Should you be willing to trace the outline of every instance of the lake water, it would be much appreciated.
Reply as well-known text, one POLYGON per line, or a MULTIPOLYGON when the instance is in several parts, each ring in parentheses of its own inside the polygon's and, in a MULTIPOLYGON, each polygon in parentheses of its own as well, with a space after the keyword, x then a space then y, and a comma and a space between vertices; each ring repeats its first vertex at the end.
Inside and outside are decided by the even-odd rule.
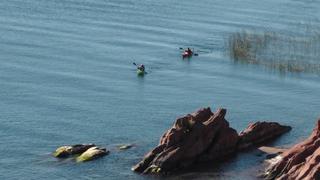
MULTIPOLYGON (((2 0, 0 5, 0 148, 2 156, 0 160, 0 179, 163 179, 158 177, 143 176, 133 173, 130 169, 148 150, 157 145, 159 138, 165 130, 169 128, 177 117, 206 106, 228 108, 227 119, 232 127, 240 131, 246 127, 249 122, 260 120, 273 120, 293 127, 293 131, 279 138, 273 145, 286 145, 295 143, 309 135, 320 112, 320 93, 319 74, 282 74, 254 65, 234 64, 225 53, 225 38, 231 33, 249 29, 278 32, 291 35, 305 33, 320 25, 320 3, 316 1, 296 0, 230 0, 226 1, 210 0, 157 0, 50 0, 2 0), (59 161, 50 155, 61 144, 94 143, 112 150, 110 155, 92 162, 78 164, 71 160, 59 161), (179 47, 193 47, 200 55, 189 60, 181 60, 179 47), (148 74, 142 78, 137 76, 132 62, 145 63, 148 74), (126 151, 116 151, 116 144, 135 143, 135 147, 126 151)), ((172 179, 255 179, 263 158, 255 152, 241 153, 224 164, 192 172, 167 178, 172 179)))

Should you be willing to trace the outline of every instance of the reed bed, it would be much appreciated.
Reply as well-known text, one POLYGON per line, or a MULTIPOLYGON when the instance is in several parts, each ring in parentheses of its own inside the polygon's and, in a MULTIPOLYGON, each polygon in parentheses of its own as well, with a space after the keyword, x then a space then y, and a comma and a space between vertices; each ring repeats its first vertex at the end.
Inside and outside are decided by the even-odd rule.
POLYGON ((228 38, 227 41, 228 52, 231 58, 236 62, 262 65, 269 68, 276 69, 282 72, 297 72, 320 73, 320 34, 307 35, 301 36, 289 36, 278 33, 262 32, 263 33, 255 32, 244 31, 231 34, 228 38))

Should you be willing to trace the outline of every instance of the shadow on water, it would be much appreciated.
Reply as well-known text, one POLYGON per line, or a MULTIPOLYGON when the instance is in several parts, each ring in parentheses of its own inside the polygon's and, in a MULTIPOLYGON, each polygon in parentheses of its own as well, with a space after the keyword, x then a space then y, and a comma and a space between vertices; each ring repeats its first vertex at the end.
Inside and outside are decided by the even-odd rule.
POLYGON ((205 162, 197 163, 185 169, 181 170, 177 172, 173 175, 169 175, 161 177, 155 179, 167 179, 171 180, 186 179, 194 179, 198 180, 203 179, 243 179, 244 176, 247 179, 262 179, 261 175, 263 174, 267 164, 265 161, 268 154, 258 149, 258 147, 262 146, 284 148, 289 148, 295 144, 282 144, 280 147, 277 142, 280 140, 285 138, 285 136, 290 136, 290 132, 287 134, 285 134, 275 141, 273 140, 268 141, 256 147, 252 147, 246 150, 241 151, 236 154, 232 155, 225 159, 205 162))
POLYGON ((219 162, 220 161, 208 161, 210 162, 197 163, 188 168, 179 171, 174 174, 175 175, 171 174, 164 176, 152 178, 153 179, 166 179, 170 180, 187 179, 194 179, 198 180, 203 179, 242 179, 241 177, 245 176, 249 179, 258 179, 257 174, 262 173, 263 167, 259 162, 255 161, 248 160, 253 158, 259 158, 261 162, 265 158, 263 154, 254 148, 244 152, 241 152, 235 155, 231 156, 223 161, 219 162))

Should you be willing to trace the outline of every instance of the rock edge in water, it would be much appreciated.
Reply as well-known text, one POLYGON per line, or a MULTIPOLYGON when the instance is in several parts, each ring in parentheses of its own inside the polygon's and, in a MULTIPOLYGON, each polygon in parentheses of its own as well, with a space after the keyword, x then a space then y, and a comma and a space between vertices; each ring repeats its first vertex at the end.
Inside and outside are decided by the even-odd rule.
POLYGON ((256 146, 268 141, 272 140, 286 132, 290 131, 292 127, 280 125, 279 123, 275 122, 256 122, 254 123, 249 124, 247 128, 239 134, 240 139, 238 145, 238 150, 241 150, 246 149, 252 146, 256 146))
POLYGON ((226 109, 219 108, 215 113, 212 113, 210 107, 199 110, 193 113, 177 119, 172 128, 170 128, 160 139, 160 144, 144 156, 143 160, 133 167, 132 170, 139 173, 150 174, 155 174, 171 172, 175 171, 175 170, 187 167, 197 162, 222 160, 240 150, 243 150, 255 145, 260 144, 273 139, 278 136, 286 132, 291 130, 291 128, 287 126, 283 126, 277 123, 271 122, 259 122, 249 125, 248 128, 238 135, 237 131, 230 127, 228 121, 225 121, 226 109))
POLYGON ((303 141, 295 145, 289 149, 283 152, 281 155, 277 156, 267 169, 265 175, 265 179, 290 180, 300 180, 304 179, 311 180, 319 180, 320 178, 320 123, 320 119, 319 119, 316 126, 309 137, 303 141))

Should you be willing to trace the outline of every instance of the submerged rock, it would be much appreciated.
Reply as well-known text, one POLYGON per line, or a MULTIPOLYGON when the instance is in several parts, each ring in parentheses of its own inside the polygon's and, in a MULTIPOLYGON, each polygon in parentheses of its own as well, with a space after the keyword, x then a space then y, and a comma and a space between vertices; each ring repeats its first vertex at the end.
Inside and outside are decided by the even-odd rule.
MULTIPOLYGON (((233 128, 229 127, 229 123, 225 119, 226 109, 219 109, 214 113, 211 112, 210 108, 205 108, 199 110, 196 112, 177 119, 173 126, 161 137, 159 145, 144 156, 143 160, 133 167, 132 170, 139 173, 150 174, 148 173, 155 174, 171 172, 181 168, 184 168, 189 166, 196 162, 211 161, 218 161, 222 160, 238 151, 238 146, 241 138, 243 138, 241 142, 256 144, 275 137, 276 136, 269 137, 269 132, 277 132, 280 125, 278 126, 273 123, 262 123, 262 126, 259 125, 252 129, 246 133, 239 136, 233 128), (258 127, 259 132, 256 132, 257 128, 258 127), (257 135, 257 139, 253 137, 257 135)), ((282 133, 287 131, 281 131, 282 133)))
POLYGON ((288 149, 275 147, 262 146, 258 148, 259 150, 265 153, 270 154, 280 154, 287 150, 288 149))
POLYGON ((117 146, 119 150, 124 150, 129 149, 133 147, 133 144, 125 144, 117 146))
POLYGON ((87 150, 78 157, 76 159, 77 162, 81 162, 93 160, 106 155, 110 152, 104 148, 100 148, 95 146, 96 147, 92 147, 87 150))
POLYGON ((84 152, 90 148, 96 146, 93 144, 75 144, 77 145, 67 146, 62 146, 56 149, 52 156, 54 156, 58 158, 66 158, 72 155, 80 154, 84 152))
POLYGON ((267 153, 266 158, 267 159, 275 158, 277 156, 281 154, 288 149, 273 147, 262 146, 258 148, 261 152, 267 153))
POLYGON ((248 126, 245 130, 240 133, 240 139, 238 147, 239 150, 247 149, 249 147, 262 144, 263 143, 272 140, 281 135, 291 130, 291 126, 283 126, 276 122, 258 122, 260 121, 253 123, 248 125, 248 126))
POLYGON ((277 156, 275 161, 270 165, 265 174, 265 179, 289 180, 300 180, 304 179, 311 180, 319 180, 320 178, 320 123, 320 119, 319 119, 315 128, 309 138, 308 138, 289 149, 285 151, 279 156, 277 156))

